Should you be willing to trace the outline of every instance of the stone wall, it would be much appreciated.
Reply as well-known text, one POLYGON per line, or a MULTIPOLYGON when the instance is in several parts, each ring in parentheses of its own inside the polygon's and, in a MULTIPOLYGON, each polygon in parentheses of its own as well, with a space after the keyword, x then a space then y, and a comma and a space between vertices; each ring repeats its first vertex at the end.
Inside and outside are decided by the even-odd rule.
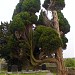
POLYGON ((67 68, 67 74, 70 75, 75 75, 75 68, 67 68))

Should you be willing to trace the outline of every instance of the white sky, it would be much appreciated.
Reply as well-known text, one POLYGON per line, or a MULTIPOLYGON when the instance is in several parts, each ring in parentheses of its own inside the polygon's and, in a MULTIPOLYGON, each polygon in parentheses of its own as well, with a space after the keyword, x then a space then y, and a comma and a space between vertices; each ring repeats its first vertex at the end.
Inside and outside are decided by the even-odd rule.
POLYGON ((75 34, 74 36, 75 28, 74 30, 75 26, 74 23, 75 25, 74 17, 75 19, 75 14, 74 16, 75 12, 75 9, 74 11, 75 7, 75 0, 65 0, 66 6, 63 11, 64 16, 66 17, 71 27, 71 31, 67 34, 67 38, 69 39, 69 43, 67 44, 68 46, 67 45, 67 50, 64 51, 64 57, 75 57, 75 34))
MULTIPOLYGON (((75 15, 75 9, 74 11, 75 7, 74 9, 75 5, 75 0, 65 0, 66 5, 62 12, 63 12, 63 13, 65 17, 66 19, 67 17, 67 21, 68 20, 71 27, 71 31, 66 35, 69 41, 67 45, 68 45, 66 50, 62 53, 65 53, 63 54, 64 58, 73 57, 75 57, 75 50, 74 52, 75 48, 75 37, 74 33, 75 29, 74 30, 75 26, 74 23, 75 25, 74 21, 75 23, 74 19, 75 17, 74 13, 75 15)), ((9 22, 11 20, 13 13, 14 10, 16 5, 19 1, 20 0, 0 0, 0 23, 2 20, 2 22, 6 21, 4 22, 8 21, 9 22)), ((41 0, 42 2, 45 0, 41 0)))

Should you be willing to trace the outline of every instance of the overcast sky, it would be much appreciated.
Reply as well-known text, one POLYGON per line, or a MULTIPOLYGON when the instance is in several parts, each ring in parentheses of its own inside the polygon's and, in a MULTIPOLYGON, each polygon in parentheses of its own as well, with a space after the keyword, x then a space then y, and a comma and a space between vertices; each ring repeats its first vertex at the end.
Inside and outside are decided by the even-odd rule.
MULTIPOLYGON (((75 57, 75 34, 74 36, 75 28, 75 19, 74 21, 75 17, 75 0, 65 0, 65 3, 66 5, 62 12, 63 12, 63 13, 65 17, 66 19, 67 17, 67 21, 68 20, 71 27, 71 31, 66 35, 69 41, 67 45, 68 45, 67 48, 63 53, 64 58, 73 57, 75 57)), ((8 21, 9 22, 11 20, 13 13, 14 10, 16 5, 19 1, 20 0, 0 0, 0 23, 2 20, 2 22, 6 21, 4 22, 8 21)), ((45 0, 41 0, 42 2, 45 0)))

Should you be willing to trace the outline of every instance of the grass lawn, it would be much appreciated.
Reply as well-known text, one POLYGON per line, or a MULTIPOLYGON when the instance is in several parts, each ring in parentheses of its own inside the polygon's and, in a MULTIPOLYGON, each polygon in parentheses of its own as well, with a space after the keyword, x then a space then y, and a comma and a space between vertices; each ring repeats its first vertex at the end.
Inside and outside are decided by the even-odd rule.
POLYGON ((41 72, 38 72, 40 73, 31 73, 19 74, 14 73, 12 74, 6 74, 0 73, 0 75, 46 75, 48 73, 43 72, 45 73, 41 72))
POLYGON ((0 75, 6 75, 4 73, 0 73, 0 75))
MULTIPOLYGON (((27 74, 18 74, 21 75, 46 75, 46 73, 29 73, 27 74)), ((13 75, 19 75, 17 74, 10 74, 13 75)))

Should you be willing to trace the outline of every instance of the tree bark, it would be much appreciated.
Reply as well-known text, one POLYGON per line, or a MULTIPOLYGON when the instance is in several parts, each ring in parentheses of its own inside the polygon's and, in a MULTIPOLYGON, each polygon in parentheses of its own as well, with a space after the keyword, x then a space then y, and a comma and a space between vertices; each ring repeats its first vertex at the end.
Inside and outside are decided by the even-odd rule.
MULTIPOLYGON (((58 61, 57 66, 58 70, 58 74, 56 75, 66 75, 65 70, 65 68, 63 60, 62 48, 60 47, 57 51, 56 55, 57 53, 57 58, 56 58, 58 61)), ((52 12, 54 24, 54 27, 57 32, 59 34, 59 38, 60 36, 59 23, 57 12, 58 11, 53 10, 52 12)))

